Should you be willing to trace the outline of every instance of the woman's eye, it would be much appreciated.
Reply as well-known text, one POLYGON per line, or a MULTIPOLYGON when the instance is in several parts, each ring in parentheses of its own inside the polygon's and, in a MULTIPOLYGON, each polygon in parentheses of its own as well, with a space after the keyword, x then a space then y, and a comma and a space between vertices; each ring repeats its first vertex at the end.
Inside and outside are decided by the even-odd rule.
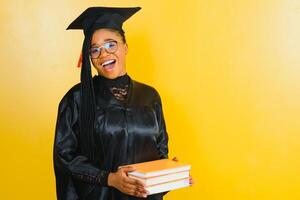
POLYGON ((111 48, 116 46, 116 43, 114 42, 110 42, 109 45, 110 49, 111 48))
POLYGON ((106 49, 113 48, 117 45, 116 44, 114 41, 110 41, 112 42, 105 43, 104 46, 106 49))
POLYGON ((91 51, 91 53, 98 53, 100 50, 100 48, 92 48, 91 51))

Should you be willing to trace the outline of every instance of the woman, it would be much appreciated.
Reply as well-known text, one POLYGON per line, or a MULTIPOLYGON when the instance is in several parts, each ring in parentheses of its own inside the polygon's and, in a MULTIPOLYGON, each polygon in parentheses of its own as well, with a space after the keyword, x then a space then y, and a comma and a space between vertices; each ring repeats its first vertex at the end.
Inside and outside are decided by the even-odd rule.
POLYGON ((57 119, 54 150, 54 165, 56 178, 57 198, 61 200, 90 199, 102 200, 107 199, 136 199, 140 198, 161 199, 164 193, 147 196, 147 192, 142 182, 129 178, 126 173, 135 169, 131 168, 118 168, 123 165, 159 159, 168 157, 168 139, 159 95, 155 89, 151 87, 133 80, 126 73, 125 59, 128 49, 122 27, 123 22, 139 10, 139 7, 131 8, 120 8, 92 7, 83 12, 75 21, 71 23, 68 29, 83 29, 85 36, 82 53, 81 83, 76 85, 69 90, 60 102, 57 119), (98 72, 98 76, 91 77, 90 60, 98 72))

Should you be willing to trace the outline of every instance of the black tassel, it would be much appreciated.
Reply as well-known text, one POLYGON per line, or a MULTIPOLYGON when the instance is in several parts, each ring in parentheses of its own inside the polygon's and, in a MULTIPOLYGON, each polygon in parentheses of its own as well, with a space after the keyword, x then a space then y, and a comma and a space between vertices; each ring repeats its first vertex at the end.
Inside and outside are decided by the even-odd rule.
POLYGON ((92 77, 90 61, 89 56, 89 49, 91 41, 91 34, 86 34, 83 44, 82 53, 82 58, 81 81, 81 90, 80 123, 80 132, 79 136, 81 149, 83 155, 87 156, 90 160, 94 160, 95 153, 94 134, 95 107, 95 97, 92 77))

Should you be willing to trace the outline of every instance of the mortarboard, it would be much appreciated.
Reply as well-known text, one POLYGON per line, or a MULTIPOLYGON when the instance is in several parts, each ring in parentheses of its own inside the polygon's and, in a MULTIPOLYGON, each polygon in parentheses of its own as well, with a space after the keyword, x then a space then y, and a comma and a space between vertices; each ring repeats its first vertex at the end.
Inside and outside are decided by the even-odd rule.
POLYGON ((121 8, 115 7, 91 7, 89 8, 88 8, 78 17, 68 26, 67 30, 70 29, 83 29, 85 33, 88 32, 92 32, 100 28, 111 28, 117 30, 121 32, 124 32, 122 28, 123 23, 134 14, 142 8, 138 7, 125 7, 121 8))
POLYGON ((81 78, 81 89, 80 112, 79 110, 80 119, 79 123, 80 129, 80 135, 79 133, 80 141, 81 153, 82 153, 92 160, 94 159, 94 142, 93 138, 95 111, 95 97, 92 77, 90 61, 89 54, 89 49, 93 32, 98 29, 105 28, 113 29, 119 31, 120 33, 124 33, 122 26, 124 22, 134 14, 142 8, 138 7, 89 7, 67 27, 67 30, 72 29, 83 29, 85 37, 83 43, 81 59, 82 59, 81 78))

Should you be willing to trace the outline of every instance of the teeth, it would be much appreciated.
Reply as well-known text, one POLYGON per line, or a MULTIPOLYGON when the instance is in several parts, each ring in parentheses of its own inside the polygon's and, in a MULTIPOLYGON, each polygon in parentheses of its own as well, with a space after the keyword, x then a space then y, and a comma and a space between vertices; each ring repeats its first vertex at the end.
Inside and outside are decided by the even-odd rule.
POLYGON ((109 61, 104 61, 106 62, 102 63, 102 66, 110 64, 115 61, 113 60, 107 60, 109 61))

